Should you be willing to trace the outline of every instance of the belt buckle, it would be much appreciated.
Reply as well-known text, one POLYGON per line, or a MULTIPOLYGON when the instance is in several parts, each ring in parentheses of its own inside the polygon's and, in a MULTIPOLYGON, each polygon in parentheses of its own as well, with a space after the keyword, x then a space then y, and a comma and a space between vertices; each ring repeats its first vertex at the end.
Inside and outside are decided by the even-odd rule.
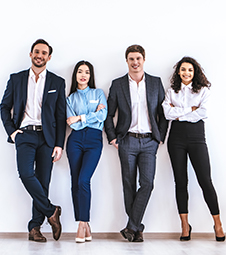
POLYGON ((33 132, 34 131, 36 130, 35 125, 32 125, 33 132))
POLYGON ((139 134, 137 133, 135 133, 135 137, 138 138, 139 138, 139 134))

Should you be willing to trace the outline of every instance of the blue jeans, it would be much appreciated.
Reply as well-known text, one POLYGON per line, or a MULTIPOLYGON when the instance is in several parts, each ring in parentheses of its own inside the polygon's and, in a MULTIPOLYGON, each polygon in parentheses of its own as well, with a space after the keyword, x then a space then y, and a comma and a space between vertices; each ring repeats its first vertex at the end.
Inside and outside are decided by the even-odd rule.
POLYGON ((90 128, 86 128, 77 131, 73 129, 67 141, 67 145, 66 149, 70 167, 71 175, 72 187, 71 187, 75 218, 76 221, 81 221, 88 222, 90 219, 90 202, 91 198, 90 183, 91 178, 96 168, 100 158, 102 150, 102 131, 97 129, 90 128))

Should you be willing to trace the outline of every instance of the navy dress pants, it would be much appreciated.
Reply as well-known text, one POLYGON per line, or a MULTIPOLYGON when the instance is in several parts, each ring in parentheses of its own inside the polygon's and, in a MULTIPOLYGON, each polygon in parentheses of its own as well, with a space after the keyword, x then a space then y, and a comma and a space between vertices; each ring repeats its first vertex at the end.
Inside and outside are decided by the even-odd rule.
POLYGON ((127 228, 131 229, 134 231, 143 231, 145 226, 141 223, 144 215, 144 213, 154 186, 154 182, 156 163, 156 154, 159 144, 155 140, 150 137, 144 138, 137 138, 130 136, 127 134, 125 138, 119 141, 119 151, 118 149, 121 165, 124 197, 125 209, 129 219, 128 218, 127 228), (139 170, 139 187, 137 190, 137 173, 139 170))
POLYGON ((68 138, 66 150, 67 150, 67 155, 69 162, 71 174, 71 180, 72 184, 71 188, 75 219, 76 221, 80 221, 89 222, 90 218, 90 204, 91 198, 90 181, 93 174, 96 168, 100 158, 102 150, 102 131, 92 128, 87 127, 79 131, 73 130, 72 131, 68 138))
POLYGON ((219 210, 217 196, 214 188, 212 182, 211 177, 210 164, 207 146, 205 140, 204 122, 201 120, 196 123, 187 122, 173 121, 171 127, 168 140, 168 149, 169 153, 174 174, 176 193, 176 198, 179 214, 188 214, 188 194, 187 187, 188 183, 187 168, 187 161, 189 156, 192 165, 194 169, 198 182, 203 192, 203 196, 212 215, 219 215, 219 210))
POLYGON ((37 226, 41 226, 44 221, 45 217, 51 217, 55 210, 55 206, 51 204, 48 198, 49 186, 51 176, 52 164, 52 155, 53 149, 46 144, 44 136, 42 131, 23 131, 23 133, 18 133, 15 140, 17 155, 17 164, 18 168, 19 176, 24 186, 32 198, 33 199, 32 214, 32 218, 28 225, 28 230, 31 231, 31 229, 37 226))

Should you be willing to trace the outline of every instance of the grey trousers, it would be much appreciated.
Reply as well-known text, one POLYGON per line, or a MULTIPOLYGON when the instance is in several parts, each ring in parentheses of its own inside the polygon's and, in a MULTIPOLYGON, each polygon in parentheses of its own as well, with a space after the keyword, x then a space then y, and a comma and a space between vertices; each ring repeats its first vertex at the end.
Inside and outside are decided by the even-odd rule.
POLYGON ((124 197, 125 209, 129 219, 128 218, 127 228, 131 229, 134 231, 144 231, 144 225, 141 223, 144 215, 144 213, 154 186, 153 184, 154 180, 156 163, 156 154, 158 147, 158 142, 154 140, 150 137, 144 138, 138 138, 132 137, 127 134, 125 138, 119 141, 119 149, 118 151, 121 164, 122 177, 124 197), (139 187, 137 190, 137 173, 139 173, 139 187))

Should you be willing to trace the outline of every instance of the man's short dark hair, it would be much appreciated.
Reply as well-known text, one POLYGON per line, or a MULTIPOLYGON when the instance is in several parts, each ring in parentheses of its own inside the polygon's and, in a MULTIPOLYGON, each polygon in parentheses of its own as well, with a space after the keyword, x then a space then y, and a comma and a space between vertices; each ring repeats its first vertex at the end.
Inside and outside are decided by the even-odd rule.
POLYGON ((129 53, 132 52, 137 52, 141 54, 142 54, 142 55, 145 60, 145 51, 143 47, 139 45, 135 45, 137 44, 133 45, 132 45, 128 47, 125 53, 126 60, 127 58, 129 53))
POLYGON ((36 40, 32 45, 31 48, 31 52, 33 52, 34 47, 38 44, 44 44, 48 46, 49 50, 49 56, 52 54, 53 50, 53 49, 46 41, 42 39, 40 39, 36 40))

